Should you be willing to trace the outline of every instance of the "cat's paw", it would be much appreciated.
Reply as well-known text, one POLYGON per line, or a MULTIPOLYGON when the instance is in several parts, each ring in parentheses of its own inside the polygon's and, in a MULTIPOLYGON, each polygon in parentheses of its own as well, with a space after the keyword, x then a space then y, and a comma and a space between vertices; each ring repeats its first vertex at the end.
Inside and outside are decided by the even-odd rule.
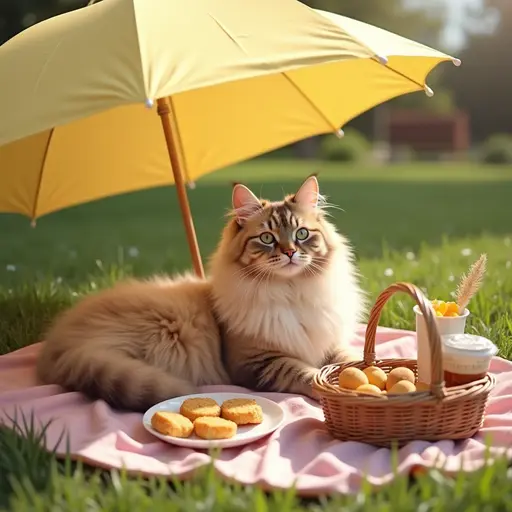
POLYGON ((314 376, 318 373, 318 369, 312 368, 303 373, 301 380, 295 383, 294 388, 292 392, 303 395, 314 400, 319 401, 319 397, 316 391, 313 386, 313 382, 314 376))
POLYGON ((308 382, 299 382, 295 384, 289 392, 296 394, 302 395, 317 401, 319 400, 319 397, 314 389, 312 385, 312 380, 308 382))

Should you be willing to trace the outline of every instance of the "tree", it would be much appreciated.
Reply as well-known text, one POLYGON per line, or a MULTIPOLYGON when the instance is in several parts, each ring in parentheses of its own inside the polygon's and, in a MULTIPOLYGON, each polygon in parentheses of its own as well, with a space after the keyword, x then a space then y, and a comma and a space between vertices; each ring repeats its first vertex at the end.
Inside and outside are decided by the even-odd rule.
POLYGON ((433 6, 423 7, 430 2, 412 4, 408 2, 408 8, 403 0, 306 0, 300 0, 314 9, 320 9, 333 12, 368 23, 401 35, 405 37, 412 38, 428 45, 437 45, 443 26, 444 4, 434 2, 433 6))
POLYGON ((451 72, 447 77, 448 83, 452 86, 456 103, 458 107, 467 111, 470 116, 473 140, 479 141, 496 132, 503 133, 512 133, 512 118, 509 107, 512 84, 512 65, 510 59, 510 48, 512 48, 512 0, 487 0, 484 8, 488 15, 496 14, 497 23, 494 31, 481 33, 475 33, 471 36, 467 47, 461 54, 462 66, 458 69, 451 72))
POLYGON ((85 5, 87 0, 1 0, 0 7, 0 45, 30 25, 61 13, 81 7, 85 5))

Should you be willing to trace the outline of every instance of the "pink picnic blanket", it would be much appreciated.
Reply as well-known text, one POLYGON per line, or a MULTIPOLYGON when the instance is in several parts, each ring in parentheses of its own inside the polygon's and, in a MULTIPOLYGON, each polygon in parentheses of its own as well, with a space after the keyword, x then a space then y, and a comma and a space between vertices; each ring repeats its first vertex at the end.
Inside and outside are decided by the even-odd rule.
MULTIPOLYGON (((34 366, 40 344, 0 357, 0 421, 8 424, 15 411, 28 417, 33 411, 36 419, 44 424, 53 419, 47 434, 47 447, 53 450, 63 430, 69 434, 70 449, 73 457, 103 468, 124 468, 130 472, 147 475, 161 475, 188 478, 199 468, 212 462, 207 452, 177 447, 160 441, 143 429, 141 414, 115 412, 102 401, 91 402, 78 393, 65 393, 57 386, 38 386, 34 374, 34 366)), ((322 411, 316 402, 297 395, 265 393, 261 395, 282 404, 286 414, 284 426, 266 438, 243 447, 224 450, 214 463, 219 475, 246 484, 257 484, 266 489, 287 488, 294 485, 301 496, 312 496, 335 492, 350 493, 358 491, 365 476, 373 486, 379 486, 390 481, 393 476, 390 450, 354 442, 340 442, 332 438, 324 428, 322 411)), ((403 474, 422 467, 443 466, 445 471, 474 470, 483 465, 485 456, 485 435, 492 434, 493 454, 505 453, 512 458, 512 394, 512 362, 495 357, 491 369, 498 377, 498 384, 491 397, 484 426, 474 438, 461 442, 444 441, 435 443, 419 441, 411 443, 400 450, 398 471, 403 474)), ((415 334, 411 332, 379 328, 377 339, 378 357, 401 357, 412 358, 416 357, 415 334)), ((204 387, 201 392, 248 391, 232 386, 204 387)), ((361 326, 355 344, 362 347, 365 326, 361 326)), ((56 452, 64 453, 67 447, 63 441, 56 452)))

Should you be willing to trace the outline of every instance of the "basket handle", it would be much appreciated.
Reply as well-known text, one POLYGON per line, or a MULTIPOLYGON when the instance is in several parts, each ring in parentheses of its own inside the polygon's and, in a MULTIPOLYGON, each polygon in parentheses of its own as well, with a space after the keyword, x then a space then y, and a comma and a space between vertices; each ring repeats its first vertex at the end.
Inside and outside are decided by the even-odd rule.
POLYGON ((371 310, 368 322, 365 336, 364 357, 364 362, 368 365, 373 365, 376 361, 375 344, 376 334, 382 310, 387 301, 397 292, 404 292, 414 298, 425 320, 429 340, 431 359, 431 393, 437 398, 441 399, 446 396, 444 384, 444 378, 442 356, 442 347, 434 311, 430 302, 419 288, 412 284, 404 282, 399 282, 391 285, 380 294, 371 310))

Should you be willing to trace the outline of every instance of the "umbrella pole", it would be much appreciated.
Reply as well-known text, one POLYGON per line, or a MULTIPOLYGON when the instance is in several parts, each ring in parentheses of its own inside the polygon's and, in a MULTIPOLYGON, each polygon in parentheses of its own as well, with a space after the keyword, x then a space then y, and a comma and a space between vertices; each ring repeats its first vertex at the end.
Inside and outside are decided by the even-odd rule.
POLYGON ((171 111, 167 98, 162 98, 157 100, 157 112, 160 117, 164 133, 178 197, 179 203, 184 224, 189 248, 192 259, 195 272, 198 277, 203 278, 205 277, 202 261, 187 194, 178 156, 176 144, 173 134, 169 115, 171 111))

